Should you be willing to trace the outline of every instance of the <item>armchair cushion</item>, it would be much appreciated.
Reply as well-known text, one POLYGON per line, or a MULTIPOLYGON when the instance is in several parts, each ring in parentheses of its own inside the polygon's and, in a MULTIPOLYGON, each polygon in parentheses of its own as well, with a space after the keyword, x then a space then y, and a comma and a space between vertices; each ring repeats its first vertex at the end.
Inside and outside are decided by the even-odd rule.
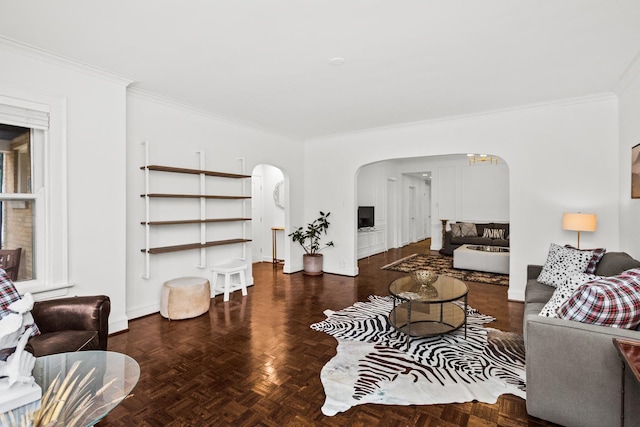
POLYGON ((38 357, 46 355, 87 350, 105 350, 100 347, 98 335, 98 331, 84 331, 68 330, 48 333, 39 335, 30 339, 28 343, 34 356, 38 357))
POLYGON ((42 335, 29 339, 28 346, 36 357, 44 355, 83 350, 107 350, 108 330, 108 320, 110 312, 110 300, 108 296, 100 295, 98 296, 86 296, 72 297, 36 302, 32 311, 35 320, 38 324, 42 335))

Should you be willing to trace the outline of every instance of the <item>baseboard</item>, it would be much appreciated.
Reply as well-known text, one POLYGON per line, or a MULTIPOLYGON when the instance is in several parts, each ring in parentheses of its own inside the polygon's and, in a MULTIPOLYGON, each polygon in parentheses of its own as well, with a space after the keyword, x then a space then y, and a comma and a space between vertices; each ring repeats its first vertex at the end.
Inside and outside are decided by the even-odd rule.
POLYGON ((524 290, 512 290, 511 287, 508 291, 508 300, 515 301, 524 301, 525 297, 524 292, 524 290))
POLYGON ((111 316, 109 318, 109 333, 115 333, 124 330, 128 330, 128 317, 124 315, 115 318, 111 316))
POLYGON ((152 304, 146 306, 127 311, 127 315, 130 320, 146 316, 152 314, 160 312, 160 302, 152 304))

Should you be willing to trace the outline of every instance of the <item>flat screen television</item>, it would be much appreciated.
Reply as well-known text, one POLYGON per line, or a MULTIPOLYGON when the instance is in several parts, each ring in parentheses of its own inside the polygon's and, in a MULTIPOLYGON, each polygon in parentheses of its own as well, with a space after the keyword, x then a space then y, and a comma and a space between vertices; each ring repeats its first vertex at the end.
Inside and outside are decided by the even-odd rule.
POLYGON ((367 228, 374 227, 375 223, 375 206, 358 206, 358 228, 367 228))

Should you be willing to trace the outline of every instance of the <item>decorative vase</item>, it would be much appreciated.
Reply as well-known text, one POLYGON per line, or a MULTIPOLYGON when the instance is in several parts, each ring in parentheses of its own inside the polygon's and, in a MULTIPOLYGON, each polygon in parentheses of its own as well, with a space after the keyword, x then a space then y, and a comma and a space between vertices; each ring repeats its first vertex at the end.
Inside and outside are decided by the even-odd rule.
POLYGON ((438 275, 432 271, 426 270, 417 270, 410 273, 416 284, 418 294, 425 297, 436 297, 438 293, 437 289, 432 284, 438 280, 438 275))
POLYGON ((323 274, 323 254, 303 254, 303 273, 306 275, 310 275, 314 276, 323 274))

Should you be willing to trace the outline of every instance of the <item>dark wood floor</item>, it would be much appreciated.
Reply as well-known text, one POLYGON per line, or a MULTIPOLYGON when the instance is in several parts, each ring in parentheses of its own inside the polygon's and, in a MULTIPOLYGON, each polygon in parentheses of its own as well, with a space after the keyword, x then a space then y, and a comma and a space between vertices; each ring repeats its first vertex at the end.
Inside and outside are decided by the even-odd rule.
MULTIPOLYGON (((524 399, 505 394, 493 405, 474 402, 459 404, 414 406, 361 405, 332 417, 324 416, 320 410, 325 397, 319 373, 324 364, 335 355, 336 341, 329 335, 312 330, 309 325, 325 318, 322 311, 329 309, 337 310, 366 299, 370 295, 388 295, 387 283, 403 274, 379 269, 383 265, 415 252, 429 250, 425 245, 416 244, 361 260, 359 264, 360 275, 356 278, 327 274, 317 277, 304 276, 300 273, 288 275, 268 263, 253 264, 255 284, 244 299, 238 291, 225 303, 220 295, 213 299, 209 313, 194 319, 169 321, 156 314, 131 321, 129 332, 113 336, 109 340, 109 350, 128 354, 139 362, 141 370, 140 380, 133 393, 101 422, 101 426, 421 426, 547 426, 552 424, 527 416, 524 399)), ((522 333, 522 303, 507 301, 507 287, 469 283, 469 305, 497 318, 489 327, 522 333)))

